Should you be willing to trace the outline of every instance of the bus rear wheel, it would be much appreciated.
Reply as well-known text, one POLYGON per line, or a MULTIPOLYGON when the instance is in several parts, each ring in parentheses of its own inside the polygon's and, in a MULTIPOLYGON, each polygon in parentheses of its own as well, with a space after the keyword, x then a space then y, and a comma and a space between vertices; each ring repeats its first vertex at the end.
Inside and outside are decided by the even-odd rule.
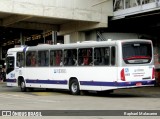
POLYGON ((75 95, 79 95, 80 93, 79 84, 77 80, 76 79, 72 79, 74 80, 71 80, 69 87, 71 94, 75 95))

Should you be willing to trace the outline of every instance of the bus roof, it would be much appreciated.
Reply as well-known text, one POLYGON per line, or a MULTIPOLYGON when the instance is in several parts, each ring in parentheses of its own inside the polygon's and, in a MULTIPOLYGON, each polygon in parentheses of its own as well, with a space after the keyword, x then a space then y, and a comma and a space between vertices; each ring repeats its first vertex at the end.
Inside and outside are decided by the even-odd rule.
POLYGON ((126 39, 124 40, 119 40, 103 41, 84 41, 80 43, 77 43, 63 44, 52 45, 48 44, 41 44, 36 46, 32 46, 28 47, 24 46, 16 48, 12 48, 7 51, 10 52, 14 52, 28 50, 28 51, 37 50, 55 49, 70 49, 81 48, 94 47, 101 46, 101 47, 105 46, 109 45, 107 46, 115 45, 121 42, 131 42, 140 41, 145 42, 143 41, 147 42, 151 42, 151 40, 137 39, 126 39))
POLYGON ((135 41, 134 42, 136 41, 151 42, 150 40, 134 39, 127 39, 125 40, 120 40, 104 41, 84 41, 80 43, 76 43, 64 44, 51 45, 47 44, 43 44, 27 48, 29 49, 27 50, 34 50, 38 49, 36 50, 51 49, 67 49, 82 48, 93 47, 97 46, 95 47, 100 46, 105 46, 109 45, 107 46, 115 45, 119 42, 131 42, 135 41))
POLYGON ((27 46, 24 47, 24 46, 20 47, 12 48, 8 49, 7 53, 8 52, 18 52, 19 51, 21 52, 25 49, 23 48, 27 48, 27 46))

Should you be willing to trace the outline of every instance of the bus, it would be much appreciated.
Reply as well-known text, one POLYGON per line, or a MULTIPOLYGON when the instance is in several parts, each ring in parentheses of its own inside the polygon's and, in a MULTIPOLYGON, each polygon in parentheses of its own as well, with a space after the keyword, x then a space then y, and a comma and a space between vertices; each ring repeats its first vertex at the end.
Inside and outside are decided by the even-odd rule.
POLYGON ((24 46, 12 48, 7 51, 6 62, 6 78, 7 86, 16 86, 20 87, 21 91, 25 91, 36 88, 57 89, 63 89, 70 90, 71 94, 76 95, 80 94, 80 91, 112 92, 114 90, 122 88, 131 88, 147 86, 154 86, 155 80, 155 74, 153 49, 153 45, 151 40, 139 39, 128 39, 124 40, 98 41, 85 41, 80 43, 62 44, 53 45, 45 44, 30 47, 24 46))

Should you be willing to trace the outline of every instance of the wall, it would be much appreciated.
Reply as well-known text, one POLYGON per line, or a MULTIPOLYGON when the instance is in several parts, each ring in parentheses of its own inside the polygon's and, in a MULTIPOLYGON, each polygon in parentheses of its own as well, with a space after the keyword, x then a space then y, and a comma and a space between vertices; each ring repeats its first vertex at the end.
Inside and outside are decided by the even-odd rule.
POLYGON ((110 39, 114 40, 127 39, 137 39, 138 38, 138 34, 134 33, 104 33, 102 34, 106 40, 110 39))
POLYGON ((3 13, 13 14, 18 15, 27 15, 29 16, 25 17, 16 16, 23 19, 27 19, 31 17, 39 17, 39 19, 44 18, 51 18, 55 19, 70 20, 65 23, 61 24, 60 23, 59 31, 60 29, 59 35, 62 35, 79 31, 90 30, 98 28, 106 28, 108 25, 108 16, 113 16, 113 0, 0 0, 0 14, 3 13))
POLYGON ((113 11, 112 10, 113 6, 112 4, 112 0, 0 0, 0 12, 12 13, 26 15, 33 15, 37 16, 50 17, 67 19, 80 20, 98 22, 104 22, 106 23, 107 16, 113 15, 113 11))

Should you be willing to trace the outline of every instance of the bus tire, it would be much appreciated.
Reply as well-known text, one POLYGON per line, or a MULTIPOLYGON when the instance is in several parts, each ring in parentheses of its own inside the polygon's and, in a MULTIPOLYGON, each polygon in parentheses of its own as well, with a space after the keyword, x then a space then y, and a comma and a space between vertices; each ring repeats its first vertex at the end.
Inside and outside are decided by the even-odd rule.
POLYGON ((22 80, 21 79, 20 86, 22 92, 26 92, 27 90, 24 80, 22 80))
POLYGON ((71 93, 71 94, 76 95, 80 95, 80 91, 79 84, 77 79, 74 79, 70 81, 69 89, 71 93))

